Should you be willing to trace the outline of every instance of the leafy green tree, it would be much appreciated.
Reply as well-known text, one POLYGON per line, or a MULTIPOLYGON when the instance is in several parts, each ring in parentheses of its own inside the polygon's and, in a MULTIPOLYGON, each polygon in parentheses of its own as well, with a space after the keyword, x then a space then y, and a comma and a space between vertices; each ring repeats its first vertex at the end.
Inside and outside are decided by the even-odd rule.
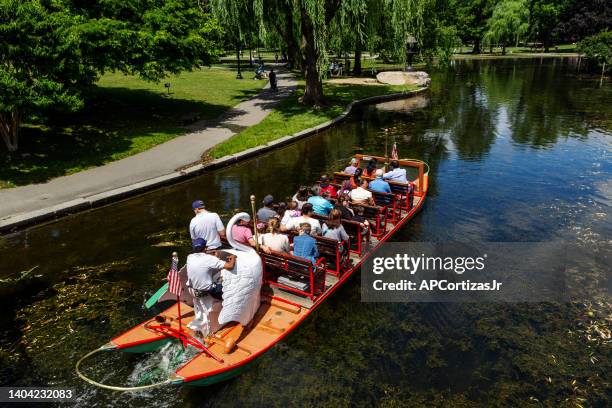
POLYGON ((78 0, 0 0, 0 134, 9 152, 17 150, 19 126, 28 115, 49 109, 78 110, 83 104, 82 90, 91 85, 107 70, 117 70, 153 81, 159 80, 170 73, 177 73, 211 63, 217 54, 217 43, 220 31, 216 23, 193 2, 188 0, 170 0, 163 2, 152 0, 93 0, 86 2, 78 0))
POLYGON ((531 0, 529 7, 531 34, 534 39, 542 43, 542 44, 546 53, 554 43, 555 38, 554 34, 554 30, 560 21, 560 17, 566 5, 565 1, 553 0, 531 0))
POLYGON ((503 0, 495 6, 492 16, 487 23, 488 30, 484 37, 491 43, 498 43, 502 45, 502 54, 506 54, 506 46, 511 43, 518 44, 520 38, 529 32, 529 15, 526 0, 503 0))
POLYGON ((487 28, 487 21, 490 17, 494 6, 496 2, 495 0, 451 0, 451 8, 455 10, 456 14, 456 27, 461 38, 464 44, 473 44, 472 53, 477 54, 481 53, 481 43, 487 28))
POLYGON ((232 45, 236 49, 239 71, 240 69, 240 55, 241 49, 248 44, 250 51, 254 38, 257 38, 258 30, 255 18, 254 2, 246 0, 211 0, 210 3, 212 12, 219 22, 224 30, 225 37, 232 45))
POLYGON ((604 31, 600 33, 586 38, 579 42, 577 46, 578 51, 584 54, 586 59, 598 66, 602 67, 602 73, 607 70, 610 71, 612 64, 612 31, 604 31))

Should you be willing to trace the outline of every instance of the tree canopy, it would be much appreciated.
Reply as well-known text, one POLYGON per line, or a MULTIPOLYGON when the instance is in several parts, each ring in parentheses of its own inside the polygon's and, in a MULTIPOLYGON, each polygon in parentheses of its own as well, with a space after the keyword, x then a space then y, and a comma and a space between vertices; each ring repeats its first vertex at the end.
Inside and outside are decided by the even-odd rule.
POLYGON ((219 51, 217 45, 220 34, 218 24, 199 8, 197 3, 187 0, 156 1, 152 0, 94 0, 85 2, 77 0, 0 0, 0 133, 9 151, 17 150, 19 125, 27 114, 50 108, 72 111, 79 109, 83 105, 82 90, 91 85, 107 70, 118 70, 128 74, 135 74, 149 80, 158 80, 170 73, 176 73, 212 63, 219 51))

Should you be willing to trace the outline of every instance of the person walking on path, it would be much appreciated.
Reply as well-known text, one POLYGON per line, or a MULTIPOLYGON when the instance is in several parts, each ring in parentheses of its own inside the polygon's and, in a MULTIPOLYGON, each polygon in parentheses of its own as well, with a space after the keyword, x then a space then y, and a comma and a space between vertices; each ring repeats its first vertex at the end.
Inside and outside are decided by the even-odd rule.
POLYGON ((275 92, 278 90, 277 86, 277 82, 276 73, 274 72, 274 68, 271 68, 271 69, 268 76, 269 78, 271 89, 274 93, 275 92))

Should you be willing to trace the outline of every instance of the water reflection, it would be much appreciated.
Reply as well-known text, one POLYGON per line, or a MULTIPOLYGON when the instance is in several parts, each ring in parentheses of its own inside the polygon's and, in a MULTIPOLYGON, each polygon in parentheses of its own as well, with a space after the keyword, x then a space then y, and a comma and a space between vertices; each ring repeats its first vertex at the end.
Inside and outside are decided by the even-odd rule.
MULTIPOLYGON (((435 74, 429 94, 407 101, 395 101, 359 110, 346 124, 261 157, 129 200, 1 238, 0 293, 4 310, 0 322, 9 329, 0 336, 0 383, 43 385, 50 382, 77 387, 84 404, 104 406, 121 400, 84 385, 72 375, 72 360, 86 348, 94 348, 144 316, 139 308, 143 292, 156 288, 167 268, 171 251, 177 250, 183 260, 189 249, 187 226, 192 214, 190 202, 199 197, 226 219, 237 209, 249 210, 249 194, 291 197, 298 185, 310 183, 320 175, 344 167, 352 153, 364 151, 383 155, 397 141, 400 157, 425 159, 430 165, 430 195, 424 212, 394 236, 396 241, 534 241, 557 239, 580 243, 592 253, 605 253, 612 231, 610 207, 612 201, 610 148, 612 87, 575 75, 575 67, 567 62, 508 60, 494 62, 472 61, 455 64, 452 70, 435 74), (42 332, 34 332, 28 325, 45 325, 45 316, 60 316, 42 332), (73 329, 66 342, 56 341, 73 329), (66 310, 66 299, 73 301, 66 310)), ((566 398, 578 398, 588 392, 586 405, 606 405, 601 381, 610 369, 609 351, 586 344, 582 333, 590 333, 589 322, 601 317, 595 303, 579 308, 575 305, 381 305, 360 303, 356 280, 331 299, 306 325, 239 379, 204 390, 182 389, 170 399, 166 391, 130 397, 132 405, 172 406, 179 403, 216 406, 291 405, 368 406, 381 401, 390 405, 454 404, 483 404, 495 399, 502 405, 515 405, 536 398, 552 405, 566 398), (592 355, 599 359, 597 365, 590 362, 592 355), (574 379, 580 391, 572 392, 574 379)), ((135 361, 119 356, 104 368, 123 373, 135 361)), ((601 272, 587 278, 596 285, 607 281, 601 272)))

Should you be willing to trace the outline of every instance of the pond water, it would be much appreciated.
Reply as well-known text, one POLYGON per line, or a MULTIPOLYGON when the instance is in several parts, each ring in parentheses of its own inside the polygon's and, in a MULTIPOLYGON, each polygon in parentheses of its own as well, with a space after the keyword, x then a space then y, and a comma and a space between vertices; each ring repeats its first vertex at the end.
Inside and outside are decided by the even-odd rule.
MULTIPOLYGON (((191 217, 190 201, 200 197, 226 220, 237 209, 249 209, 249 194, 289 197, 298 187, 344 166, 354 152, 384 153, 385 140, 397 143, 400 157, 426 160, 431 166, 429 195, 423 212, 394 236, 393 241, 565 241, 579 245, 595 257, 609 254, 612 234, 611 202, 612 198, 612 86, 577 74, 573 60, 459 61, 446 71, 434 73, 430 92, 419 97, 362 108, 340 126, 258 158, 128 200, 0 238, 0 301, 2 305, 0 344, 0 384, 65 386, 75 388, 81 405, 186 406, 396 406, 413 405, 502 406, 547 403, 553 405, 609 406, 611 361, 609 333, 611 319, 609 267, 585 276, 593 290, 588 300, 564 304, 537 303, 527 304, 377 304, 360 302, 359 277, 353 279, 322 306, 302 327, 263 357, 251 370, 228 382, 205 388, 180 387, 129 395, 98 390, 80 381, 73 372, 76 359, 147 317, 140 307, 147 291, 157 289, 165 275, 174 249, 183 260, 189 250, 188 224, 191 217)), ((114 384, 132 381, 175 358, 175 349, 151 356, 108 354, 91 362, 90 375, 114 384)))

